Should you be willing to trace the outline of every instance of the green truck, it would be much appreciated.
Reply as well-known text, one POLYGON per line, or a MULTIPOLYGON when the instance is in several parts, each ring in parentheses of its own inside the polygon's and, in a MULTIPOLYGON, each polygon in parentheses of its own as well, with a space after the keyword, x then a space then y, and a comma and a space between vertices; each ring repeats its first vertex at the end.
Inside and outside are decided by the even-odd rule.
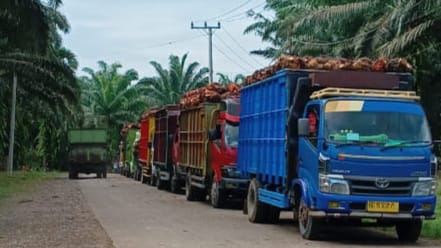
POLYGON ((69 179, 77 179, 79 173, 84 173, 89 174, 95 172, 98 178, 107 178, 107 167, 108 162, 106 150, 107 142, 107 133, 105 129, 73 129, 68 131, 69 149, 69 179))

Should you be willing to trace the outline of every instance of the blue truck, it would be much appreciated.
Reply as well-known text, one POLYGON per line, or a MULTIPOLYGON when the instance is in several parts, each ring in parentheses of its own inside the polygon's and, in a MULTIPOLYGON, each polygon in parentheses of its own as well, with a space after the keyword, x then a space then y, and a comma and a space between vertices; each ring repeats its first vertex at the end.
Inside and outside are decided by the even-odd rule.
POLYGON ((238 167, 242 176, 250 180, 244 208, 250 222, 259 223, 277 222, 282 210, 293 211, 294 219, 298 220, 299 230, 304 239, 318 239, 323 226, 338 223, 361 225, 394 226, 399 240, 414 242, 419 238, 423 219, 434 219, 437 160, 432 151, 433 145, 426 117, 414 89, 415 85, 413 76, 409 73, 393 73, 358 71, 331 71, 282 69, 265 79, 242 88, 238 156, 238 167))

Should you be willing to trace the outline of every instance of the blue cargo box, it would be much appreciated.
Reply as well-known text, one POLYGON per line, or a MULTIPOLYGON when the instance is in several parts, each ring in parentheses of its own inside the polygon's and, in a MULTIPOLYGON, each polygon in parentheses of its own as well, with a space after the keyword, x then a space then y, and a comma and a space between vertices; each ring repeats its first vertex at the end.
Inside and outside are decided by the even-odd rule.
POLYGON ((289 107, 293 98, 298 79, 301 78, 307 78, 312 71, 303 71, 281 70, 273 76, 254 84, 245 87, 241 89, 241 103, 238 162, 238 167, 243 177, 251 178, 255 176, 260 182, 279 185, 285 185, 287 177, 286 160, 285 154, 286 150, 286 126, 289 107))

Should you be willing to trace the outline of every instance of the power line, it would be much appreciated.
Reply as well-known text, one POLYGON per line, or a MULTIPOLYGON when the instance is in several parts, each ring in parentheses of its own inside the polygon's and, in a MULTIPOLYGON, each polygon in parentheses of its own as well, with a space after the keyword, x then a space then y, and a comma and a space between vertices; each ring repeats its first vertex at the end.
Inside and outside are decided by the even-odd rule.
MULTIPOLYGON (((241 68, 243 70, 247 72, 251 71, 247 69, 240 64, 236 62, 238 61, 232 59, 232 58, 225 53, 219 48, 214 44, 213 43, 213 47, 227 59, 233 63, 234 64, 241 68)), ((200 32, 202 32, 201 30, 200 32)))
POLYGON ((250 66, 252 68, 256 68, 256 66, 250 63, 246 60, 244 59, 235 51, 218 35, 215 36, 221 41, 221 43, 225 45, 228 50, 243 62, 250 66))
MULTIPOLYGON (((236 11, 244 6, 249 3, 255 0, 248 0, 244 2, 236 7, 233 8, 217 16, 216 16, 206 19, 206 21, 211 21, 228 15, 236 11)), ((195 21, 198 22, 202 20, 200 20, 195 21)), ((220 21, 219 19, 218 21, 220 21)))
POLYGON ((195 36, 183 39, 176 40, 167 42, 159 43, 158 44, 149 46, 143 49, 148 49, 160 47, 171 45, 178 43, 193 40, 204 36, 206 35, 197 35, 199 36, 195 36))
POLYGON ((221 27, 220 22, 217 23, 217 26, 208 26, 206 21, 204 24, 204 26, 194 26, 193 22, 191 22, 191 29, 195 29, 199 30, 203 29, 204 30, 208 30, 209 42, 209 76, 210 82, 213 82, 213 68, 212 49, 212 41, 213 29, 220 29, 221 27))
POLYGON ((236 42, 236 45, 240 47, 246 54, 258 64, 261 66, 265 66, 261 63, 256 59, 252 56, 250 55, 249 51, 248 51, 236 40, 234 38, 227 30, 227 28, 226 30, 224 26, 224 29, 223 29, 227 35, 228 35, 230 39, 232 39, 235 44, 236 42))

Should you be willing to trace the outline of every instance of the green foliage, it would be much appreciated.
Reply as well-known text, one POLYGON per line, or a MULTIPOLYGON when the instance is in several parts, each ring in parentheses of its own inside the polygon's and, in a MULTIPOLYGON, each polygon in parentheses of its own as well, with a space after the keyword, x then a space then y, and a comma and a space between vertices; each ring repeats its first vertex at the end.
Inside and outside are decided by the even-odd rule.
POLYGON ((11 177, 4 172, 0 172, 0 201, 16 193, 30 190, 40 183, 48 180, 54 178, 60 174, 57 172, 44 172, 31 171, 27 172, 18 172, 14 173, 11 177))
POLYGON ((427 237, 439 239, 441 238, 441 188, 439 187, 438 186, 437 193, 437 204, 435 212, 436 214, 436 219, 434 220, 430 220, 424 221, 423 226, 422 232, 422 236, 427 237))
POLYGON ((208 82, 208 68, 203 68, 199 69, 200 65, 198 62, 192 62, 186 68, 187 53, 181 59, 174 55, 170 55, 169 60, 169 69, 164 69, 160 64, 155 61, 151 61, 150 63, 154 68, 158 75, 155 77, 149 77, 141 79, 139 83, 146 87, 148 96, 150 96, 153 101, 152 103, 157 105, 172 104, 177 104, 181 98, 184 92, 206 85, 208 82))
POLYGON ((118 70, 122 67, 119 63, 108 64, 103 61, 98 61, 99 70, 95 71, 89 67, 82 70, 87 73, 87 76, 81 77, 79 81, 82 89, 81 102, 84 113, 82 126, 87 127, 93 127, 108 128, 109 144, 109 152, 111 157, 115 156, 115 152, 119 139, 119 132, 123 124, 127 122, 137 122, 143 112, 147 109, 148 103, 148 99, 146 95, 144 86, 138 83, 134 83, 138 78, 138 74, 135 70, 131 69, 121 74, 118 70), (101 118, 102 126, 96 125, 96 118, 101 118))
POLYGON ((262 41, 269 43, 271 47, 251 52, 274 59, 283 54, 319 56, 346 57, 352 58, 361 57, 405 57, 414 64, 419 94, 422 96, 422 103, 425 108, 435 138, 440 138, 441 84, 437 79, 441 73, 441 67, 438 58, 440 54, 439 50, 441 43, 441 0, 339 0, 341 1, 321 0, 310 1, 304 0, 267 0, 266 8, 275 12, 274 18, 269 18, 259 14, 255 16, 256 22, 245 29, 244 33, 254 33, 261 37, 262 41))
POLYGON ((218 83, 226 85, 227 84, 231 83, 242 84, 245 80, 245 76, 241 74, 237 74, 234 78, 235 79, 230 79, 228 76, 228 75, 221 73, 216 73, 216 74, 218 77, 218 83))
POLYGON ((0 168, 7 154, 9 137, 9 129, 13 74, 17 75, 18 81, 17 93, 15 149, 14 157, 16 166, 25 164, 39 167, 43 165, 54 168, 62 159, 65 153, 65 149, 62 145, 68 126, 75 122, 80 89, 73 71, 76 67, 75 56, 69 51, 61 46, 61 37, 58 31, 67 32, 69 28, 66 18, 57 11, 62 1, 58 0, 44 1, 6 0, 0 2, 0 116, 0 168), (44 129, 40 128, 44 125, 44 129))

